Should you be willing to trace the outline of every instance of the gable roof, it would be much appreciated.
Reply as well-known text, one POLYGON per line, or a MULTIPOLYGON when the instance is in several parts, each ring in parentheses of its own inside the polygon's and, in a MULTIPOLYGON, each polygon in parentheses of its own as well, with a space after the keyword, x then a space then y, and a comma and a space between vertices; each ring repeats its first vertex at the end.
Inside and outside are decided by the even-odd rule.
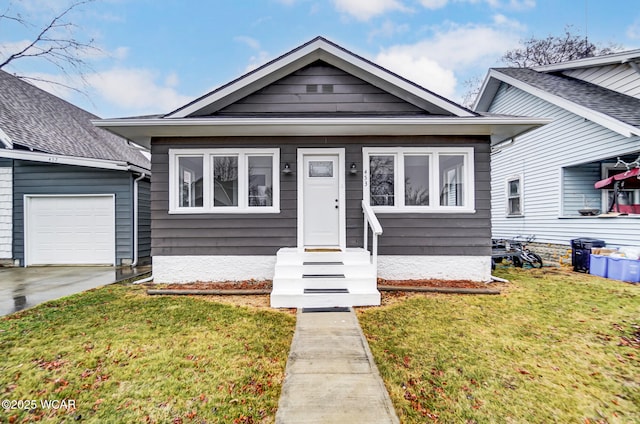
POLYGON ((557 73, 540 72, 529 68, 494 68, 489 71, 475 105, 474 109, 478 111, 488 111, 502 82, 511 85, 560 107, 628 137, 635 135, 640 135, 640 99, 617 92, 594 84, 557 73))
POLYGON ((165 115, 166 118, 182 118, 209 115, 254 92, 316 61, 323 61, 353 75, 433 114, 453 116, 477 116, 474 112, 416 84, 362 57, 357 55, 322 37, 318 37, 298 47, 246 74, 165 115))
MULTIPOLYGON (((90 163, 116 162, 134 165, 145 170, 150 170, 149 160, 137 149, 129 145, 127 140, 102 129, 94 127, 91 122, 96 116, 5 72, 0 70, 0 142, 0 155, 11 158, 18 154, 22 159, 27 152, 39 152, 54 155, 58 157, 83 158, 97 161, 90 163)), ((41 157, 35 154, 34 161, 41 157)))
POLYGON ((550 122, 540 118, 495 116, 477 113, 430 91, 408 80, 321 37, 317 37, 297 48, 163 116, 94 120, 94 124, 148 147, 152 137, 248 136, 414 135, 475 135, 490 136, 494 144, 550 122), (387 116, 360 115, 337 113, 329 116, 318 113, 302 116, 291 114, 263 116, 226 116, 217 112, 310 65, 319 62, 324 62, 417 107, 426 113, 420 115, 414 114, 387 116))

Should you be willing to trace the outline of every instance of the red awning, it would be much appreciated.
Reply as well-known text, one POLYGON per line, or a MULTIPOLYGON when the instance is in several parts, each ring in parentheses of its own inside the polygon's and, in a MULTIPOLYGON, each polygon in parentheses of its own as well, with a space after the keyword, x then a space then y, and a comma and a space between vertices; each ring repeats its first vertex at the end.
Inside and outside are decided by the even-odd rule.
POLYGON ((640 168, 634 168, 627 171, 599 181, 595 183, 594 187, 597 189, 612 189, 616 181, 629 180, 625 184, 625 188, 640 188, 640 168))

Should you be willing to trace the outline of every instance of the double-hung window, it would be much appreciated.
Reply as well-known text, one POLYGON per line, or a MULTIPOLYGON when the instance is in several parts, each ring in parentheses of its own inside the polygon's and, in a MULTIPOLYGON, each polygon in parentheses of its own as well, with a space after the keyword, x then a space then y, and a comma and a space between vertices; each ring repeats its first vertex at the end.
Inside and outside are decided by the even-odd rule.
POLYGON ((377 212, 474 212, 473 148, 452 148, 400 147, 398 148, 363 148, 365 166, 364 197, 377 212))
POLYGON ((279 213, 279 149, 171 149, 169 153, 169 167, 170 213, 279 213))
POLYGON ((523 205, 522 176, 514 176, 507 179, 506 184, 506 195, 507 203, 506 207, 507 211, 507 216, 512 217, 519 217, 523 216, 523 205))

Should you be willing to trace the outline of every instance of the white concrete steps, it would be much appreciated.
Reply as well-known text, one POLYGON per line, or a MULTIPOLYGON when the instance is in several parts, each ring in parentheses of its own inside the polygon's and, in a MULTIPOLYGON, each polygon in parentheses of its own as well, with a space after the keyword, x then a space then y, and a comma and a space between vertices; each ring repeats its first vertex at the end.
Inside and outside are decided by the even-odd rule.
POLYGON ((283 248, 278 252, 271 296, 271 307, 324 307, 380 305, 380 295, 377 289, 376 270, 370 262, 369 253, 363 249, 349 249, 339 252, 311 252, 303 251, 293 248, 283 248))

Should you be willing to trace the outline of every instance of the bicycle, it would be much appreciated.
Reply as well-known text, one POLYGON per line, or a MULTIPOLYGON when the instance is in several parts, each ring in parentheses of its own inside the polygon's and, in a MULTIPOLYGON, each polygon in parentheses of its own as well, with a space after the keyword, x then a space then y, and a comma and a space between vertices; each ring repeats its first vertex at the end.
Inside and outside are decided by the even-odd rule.
POLYGON ((492 240, 494 252, 492 255, 492 269, 495 269, 495 259, 498 258, 502 259, 506 258, 510 259, 513 265, 517 267, 523 267, 525 262, 526 263, 533 268, 540 268, 544 265, 541 256, 531 251, 526 245, 535 239, 535 235, 530 235, 525 240, 521 240, 522 236, 517 236, 510 240, 504 239, 494 239, 492 240), (499 252, 496 252, 499 248, 499 252))

